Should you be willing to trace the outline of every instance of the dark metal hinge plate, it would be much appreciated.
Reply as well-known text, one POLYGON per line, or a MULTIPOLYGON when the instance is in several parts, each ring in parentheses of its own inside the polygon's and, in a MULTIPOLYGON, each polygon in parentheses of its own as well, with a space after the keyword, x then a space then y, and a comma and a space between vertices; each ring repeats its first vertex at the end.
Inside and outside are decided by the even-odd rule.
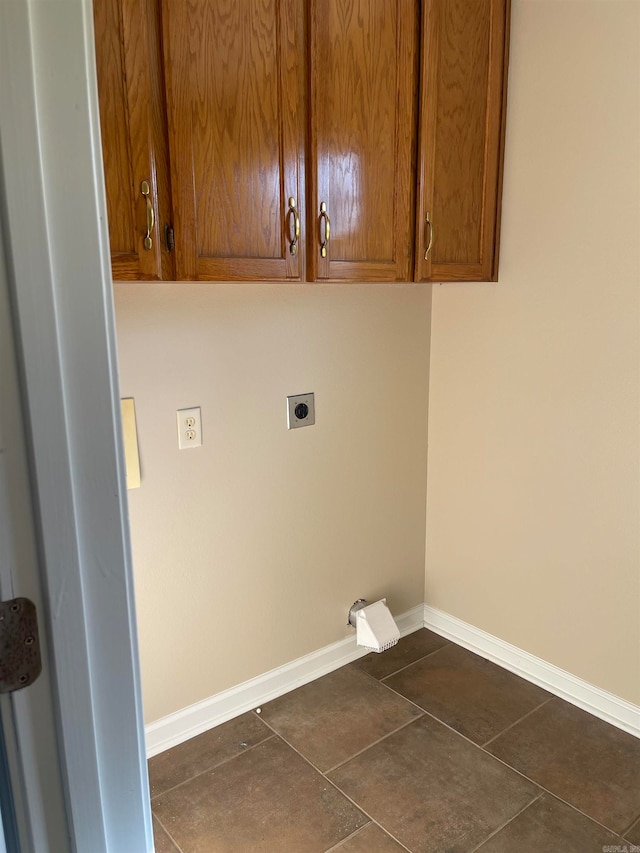
POLYGON ((9 693, 29 686, 36 680, 42 669, 36 610, 35 605, 27 598, 16 598, 11 600, 0 602, 0 693, 9 693))

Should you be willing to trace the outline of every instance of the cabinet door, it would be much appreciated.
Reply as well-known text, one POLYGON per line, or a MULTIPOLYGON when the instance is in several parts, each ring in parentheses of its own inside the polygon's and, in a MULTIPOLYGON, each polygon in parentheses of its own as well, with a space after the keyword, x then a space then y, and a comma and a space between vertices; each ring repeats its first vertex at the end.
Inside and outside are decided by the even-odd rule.
POLYGON ((468 281, 497 279, 506 81, 506 52, 509 5, 507 0, 426 0, 423 7, 419 179, 416 231, 416 281, 468 281))
POLYGON ((311 0, 310 9, 311 69, 311 194, 309 222, 313 229, 310 244, 310 279, 384 281, 407 280, 412 272, 414 220, 413 209, 415 123, 417 67, 417 3, 413 0, 311 0), (320 214, 321 205, 326 206, 326 213, 320 214))
POLYGON ((303 221, 304 201, 300 169, 304 123, 300 102, 304 83, 304 56, 301 20, 302 4, 293 0, 163 0, 163 25, 173 195, 177 277, 182 280, 282 279, 299 278, 302 267, 302 234, 295 243, 296 221, 303 221))
POLYGON ((159 43, 159 23, 155 0, 94 0, 94 25, 102 143, 113 278, 123 280, 142 280, 172 278, 172 262, 164 244, 164 226, 169 220, 169 191, 159 43))

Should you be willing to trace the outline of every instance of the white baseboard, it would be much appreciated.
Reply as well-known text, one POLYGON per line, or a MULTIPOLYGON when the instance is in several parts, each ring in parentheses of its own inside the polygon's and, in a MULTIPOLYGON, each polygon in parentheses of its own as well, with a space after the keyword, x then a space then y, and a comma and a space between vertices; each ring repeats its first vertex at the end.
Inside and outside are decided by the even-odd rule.
POLYGON ((640 738, 640 707, 603 690, 533 655, 495 637, 438 609, 424 605, 424 626, 442 636, 493 662, 605 721, 635 736, 640 738))
MULTIPOLYGON (((442 611, 427 605, 418 605, 395 619, 403 637, 423 627, 423 626, 518 675, 630 734, 640 737, 640 708, 492 635, 442 611)), ((151 757, 334 670, 366 654, 356 643, 353 635, 272 670, 154 722, 146 727, 147 756, 151 757)))
MULTIPOLYGON (((367 652, 356 646, 355 635, 334 643, 163 718, 146 726, 147 758, 151 757, 241 714, 253 709, 292 690, 363 656, 367 652)), ((424 608, 421 604, 395 618, 402 637, 424 627, 424 608)))

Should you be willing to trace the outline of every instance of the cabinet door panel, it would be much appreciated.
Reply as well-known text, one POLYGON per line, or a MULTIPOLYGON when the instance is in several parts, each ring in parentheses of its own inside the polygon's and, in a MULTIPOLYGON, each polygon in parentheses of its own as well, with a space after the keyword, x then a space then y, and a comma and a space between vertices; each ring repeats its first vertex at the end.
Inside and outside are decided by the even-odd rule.
POLYGON ((179 279, 240 279, 299 278, 302 253, 300 240, 294 254, 290 245, 294 230, 294 215, 289 210, 289 198, 294 197, 298 213, 303 213, 302 183, 299 178, 303 119, 300 102, 303 83, 301 5, 293 0, 165 0, 163 9, 170 147, 172 158, 177 273, 179 279))
POLYGON ((426 0, 423 10, 423 23, 420 140, 420 167, 417 212, 416 279, 436 281, 493 280, 497 277, 499 216, 501 186, 508 2, 501 0, 426 0), (432 244, 426 260, 423 256, 432 237, 432 244))
POLYGON ((311 221, 315 222, 312 244, 311 278, 349 280, 407 280, 411 270, 413 225, 412 204, 412 164, 415 138, 416 38, 417 9, 414 0, 313 0, 311 7, 311 138, 313 181, 311 221), (321 257, 320 246, 325 230, 318 217, 321 201, 326 203, 331 228, 326 257, 321 257))
POLYGON ((163 227, 169 220, 169 195, 165 129, 162 103, 158 15, 155 0, 94 0, 96 58, 103 156, 113 278, 121 280, 172 278, 172 263, 162 239, 163 227), (154 225, 150 232, 151 247, 146 249, 144 243, 147 227, 147 202, 141 191, 143 181, 147 182, 154 215, 154 225))

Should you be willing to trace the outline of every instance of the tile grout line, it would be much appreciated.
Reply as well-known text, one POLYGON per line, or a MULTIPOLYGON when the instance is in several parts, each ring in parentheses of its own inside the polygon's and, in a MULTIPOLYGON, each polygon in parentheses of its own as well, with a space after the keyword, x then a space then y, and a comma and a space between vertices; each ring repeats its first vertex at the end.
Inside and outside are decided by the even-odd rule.
POLYGON ((439 647, 409 663, 389 673, 381 678, 377 678, 364 670, 359 671, 363 671, 379 683, 383 683, 387 679, 392 677, 404 671, 410 667, 434 655, 453 644, 451 641, 447 640, 444 645, 439 647))
MULTIPOLYGON (((364 831, 369 826, 375 826, 393 841, 403 850, 405 850, 409 853, 414 853, 410 849, 393 835, 380 823, 372 818, 366 823, 350 835, 348 835, 332 847, 331 847, 323 853, 340 853, 340 848, 357 835, 364 831)), ((353 803, 353 800, 338 788, 337 790, 345 797, 353 803)), ((365 814, 367 814, 358 805, 357 807, 365 814)))
MULTIPOLYGON (((315 765, 284 737, 277 733, 265 720, 265 723, 274 733, 284 743, 290 748, 313 770, 317 773, 342 796, 347 800, 372 823, 373 823, 400 846, 404 850, 408 853, 412 853, 412 851, 396 838, 393 834, 374 818, 360 805, 327 776, 318 769, 315 765)), ((346 840, 345 837, 340 843, 346 840)), ((360 829, 364 829, 363 825, 360 829)), ((416 722, 417 720, 411 721, 416 722)))
MULTIPOLYGON (((444 646, 424 655, 416 660, 381 678, 379 678, 356 665, 359 661, 364 659, 364 658, 354 661, 346 665, 353 668, 360 673, 364 675, 377 684, 386 687, 390 687, 385 682, 386 679, 392 677, 425 659, 440 651, 444 646)), ((419 708, 419 706, 415 703, 403 696, 400 698, 402 698, 419 708)), ((451 641, 446 644, 451 646, 451 641)))
MULTIPOLYGON (((370 818, 370 824, 365 825, 368 826, 372 824, 378 827, 383 833, 385 835, 398 845, 401 849, 407 853, 414 853, 408 847, 401 842, 389 830, 376 820, 372 818, 353 800, 344 793, 341 789, 334 785, 335 789, 365 815, 370 818)), ((347 840, 345 838, 342 843, 347 840)), ((363 830, 366 827, 362 827, 363 830)))
MULTIPOLYGON (((169 788, 149 798, 153 809, 153 802, 157 799, 198 778, 208 772, 215 770, 240 757, 248 753, 254 749, 272 738, 275 735, 272 733, 263 739, 243 750, 243 751, 224 759, 220 762, 212 765, 169 788)), ((272 732, 274 731, 269 727, 272 732)))
POLYGON ((412 700, 403 695, 389 685, 369 674, 364 673, 376 683, 386 688, 397 696, 402 699, 407 703, 413 706, 420 711, 421 714, 428 713, 422 707, 412 700))
MULTIPOLYGON (((311 764, 320 772, 324 774, 332 772, 355 757, 361 754, 372 746, 378 744, 388 737, 421 718, 427 712, 413 701, 403 696, 396 691, 386 685, 382 685, 404 701, 406 703, 416 709, 419 713, 411 719, 400 725, 395 729, 388 732, 362 749, 324 771, 317 767, 308 759, 311 764)), ((288 740, 276 729, 274 725, 267 723, 262 716, 258 714, 259 719, 266 723, 272 731, 290 745, 288 740)), ((367 673, 364 673, 377 684, 381 685, 381 681, 372 676, 367 673)))
POLYGON ((599 826, 617 837, 622 838, 621 834, 611 827, 602 823, 597 819, 583 811, 574 804, 566 800, 561 796, 546 788, 540 783, 527 776, 523 773, 492 754, 487 752, 486 754, 494 758, 506 767, 521 776, 526 780, 530 782, 541 790, 543 794, 547 794, 570 808, 585 818, 599 826))
POLYGON ((624 837, 624 836, 632 830, 636 824, 636 823, 640 822, 640 814, 639 814, 634 817, 634 818, 630 825, 626 827, 624 831, 619 834, 624 837))
MULTIPOLYGON (((152 813, 152 817, 156 820, 176 848, 179 853, 183 853, 182 848, 178 845, 176 841, 167 828, 157 815, 152 813)), ((155 847, 155 840, 154 842, 154 849, 155 847)))
POLYGON ((565 799, 560 795, 545 787, 539 782, 528 776, 499 757, 485 750, 481 746, 475 745, 487 755, 495 759, 504 766, 516 773, 539 788, 542 792, 547 794, 561 802, 579 814, 611 833, 620 837, 622 836, 611 827, 604 824, 594 817, 581 810, 579 807, 565 799))
MULTIPOLYGON (((567 806, 576 812, 621 839, 623 834, 610 827, 603 823, 574 804, 565 799, 559 794, 547 788, 541 783, 528 776, 523 772, 514 767, 498 756, 492 753, 477 744, 476 746, 487 755, 497 760, 502 764, 538 787, 545 793, 567 806)), ((552 696, 550 701, 557 697, 552 696)))
POLYGON ((475 853, 492 838, 500 832, 527 810, 536 802, 544 796, 544 792, 542 791, 514 815, 493 831, 484 839, 470 851, 467 853, 475 853))
MULTIPOLYGON (((494 759, 505 767, 546 793, 568 806, 572 809, 609 832, 622 838, 621 834, 609 826, 607 826, 592 816, 583 811, 575 805, 569 802, 558 794, 546 788, 539 782, 528 776, 523 772, 514 767, 501 758, 486 750, 480 745, 476 743, 466 736, 438 718, 432 712, 424 711, 424 716, 429 717, 452 732, 455 735, 462 738, 474 747, 482 752, 489 757, 494 759)), ((393 688, 389 687, 390 690, 397 693, 393 688)), ((554 698, 558 698, 552 696, 550 700, 554 698)))
POLYGON ((553 699, 554 697, 550 696, 538 705, 508 726, 500 732, 481 745, 480 745, 483 750, 485 750, 487 746, 506 733, 537 711, 553 699))
POLYGON ((367 828, 373 824, 370 822, 359 828, 354 831, 354 832, 337 842, 336 844, 324 851, 324 853, 334 853, 335 851, 339 851, 339 848, 362 832, 367 828))
POLYGON ((325 771, 319 771, 325 775, 331 773, 338 769, 350 761, 361 755, 369 749, 378 745, 391 736, 401 731, 408 726, 416 722, 424 716, 425 712, 421 710, 420 716, 416 716, 402 724, 395 729, 387 733, 347 758, 339 762, 325 771))

